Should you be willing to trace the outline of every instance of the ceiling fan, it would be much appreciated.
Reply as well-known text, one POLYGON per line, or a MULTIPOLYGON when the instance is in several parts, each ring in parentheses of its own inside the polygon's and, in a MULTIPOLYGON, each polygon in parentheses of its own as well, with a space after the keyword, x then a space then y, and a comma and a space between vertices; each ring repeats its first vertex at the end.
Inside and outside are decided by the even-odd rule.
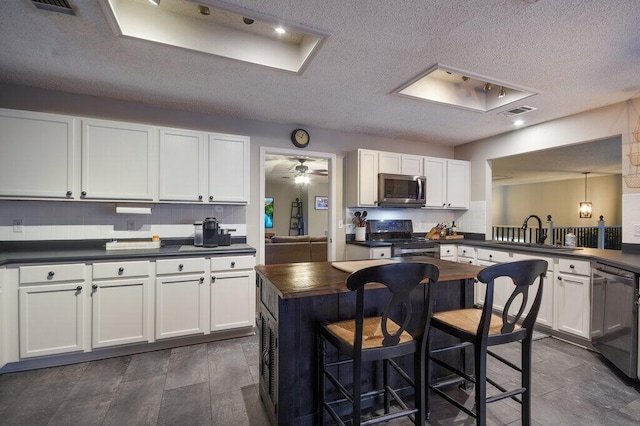
POLYGON ((296 159, 299 163, 294 168, 295 172, 299 175, 304 175, 306 174, 322 176, 328 176, 328 169, 311 169, 304 163, 308 161, 314 161, 312 160, 301 158, 296 159))

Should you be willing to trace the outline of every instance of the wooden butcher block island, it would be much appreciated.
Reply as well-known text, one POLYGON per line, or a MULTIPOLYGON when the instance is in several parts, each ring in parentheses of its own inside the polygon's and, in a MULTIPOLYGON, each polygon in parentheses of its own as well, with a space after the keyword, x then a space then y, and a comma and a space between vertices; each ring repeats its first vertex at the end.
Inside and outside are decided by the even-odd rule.
MULTIPOLYGON (((345 281, 350 271, 375 264, 381 261, 359 261, 355 262, 323 262, 264 265, 257 266, 257 285, 259 289, 260 364, 260 394, 269 414, 272 424, 283 425, 315 425, 317 421, 317 351, 316 329, 319 322, 352 318, 355 311, 355 295, 346 288, 345 281)), ((435 264, 440 269, 440 278, 435 287, 435 297, 434 312, 473 306, 473 281, 482 267, 425 257, 415 256, 390 259, 394 261, 417 261, 435 264)), ((380 309, 384 306, 385 289, 372 288, 367 290, 367 302, 380 309)), ((415 306, 423 308, 426 297, 426 285, 425 290, 414 299, 415 306)), ((461 367, 468 369, 471 359, 461 359, 461 367)))

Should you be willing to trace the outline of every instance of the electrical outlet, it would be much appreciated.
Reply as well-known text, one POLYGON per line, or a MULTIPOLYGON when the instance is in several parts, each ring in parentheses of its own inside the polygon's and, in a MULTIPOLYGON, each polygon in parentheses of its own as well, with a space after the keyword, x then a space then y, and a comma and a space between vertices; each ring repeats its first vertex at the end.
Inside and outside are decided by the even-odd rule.
POLYGON ((640 237, 640 224, 635 224, 634 227, 634 236, 640 237))
POLYGON ((129 231, 135 231, 135 220, 131 219, 126 221, 126 230, 129 231))
POLYGON ((22 219, 14 219, 13 222, 13 232, 16 233, 23 233, 23 223, 22 219))

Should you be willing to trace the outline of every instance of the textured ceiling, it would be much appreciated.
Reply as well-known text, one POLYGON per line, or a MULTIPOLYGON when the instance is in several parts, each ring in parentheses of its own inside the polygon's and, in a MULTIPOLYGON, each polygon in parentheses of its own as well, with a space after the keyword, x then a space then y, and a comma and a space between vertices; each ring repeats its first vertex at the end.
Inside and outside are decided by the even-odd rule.
POLYGON ((592 177, 614 174, 621 174, 622 144, 619 136, 608 139, 579 144, 496 159, 492 161, 492 168, 493 184, 498 186, 574 179, 578 178, 583 179, 586 172, 592 177))
POLYGON ((69 16, 36 9, 29 0, 3 1, 0 17, 0 82, 101 96, 180 109, 301 126, 309 126, 454 146, 514 129, 511 120, 498 112, 518 106, 518 102, 484 114, 396 96, 391 92, 438 63, 531 88, 541 92, 523 102, 538 109, 522 116, 529 125, 631 99, 640 91, 640 24, 640 1, 543 0, 533 3, 520 0, 413 0, 374 2, 368 0, 272 1, 234 0, 226 4, 289 24, 312 28, 330 36, 301 75, 149 42, 114 35, 97 0, 69 0, 78 16, 69 16))

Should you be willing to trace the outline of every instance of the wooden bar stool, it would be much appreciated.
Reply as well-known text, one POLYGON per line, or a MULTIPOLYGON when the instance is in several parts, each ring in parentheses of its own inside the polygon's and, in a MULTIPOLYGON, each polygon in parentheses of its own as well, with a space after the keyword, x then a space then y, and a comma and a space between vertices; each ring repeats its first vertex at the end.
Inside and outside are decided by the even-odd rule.
MULTIPOLYGON (((423 425, 426 413, 425 382, 426 339, 431 313, 431 285, 438 281, 439 269, 434 264, 405 262, 370 267, 352 273, 345 281, 349 290, 356 291, 356 307, 355 318, 333 323, 321 323, 319 327, 319 387, 318 392, 319 424, 325 425, 325 410, 340 425, 344 425, 348 416, 352 425, 372 424, 412 415, 415 425, 423 425), (380 283, 389 290, 390 298, 382 314, 365 318, 365 284, 380 283), (383 361, 383 388, 362 392, 363 363, 368 363, 374 361, 383 361), (403 389, 392 388, 391 367, 413 388, 414 408, 409 407, 402 399, 402 395, 406 395, 406 384, 403 389), (369 408, 381 396, 384 403, 384 414, 365 420, 361 419, 363 403, 369 408), (413 353, 413 374, 404 370, 394 358, 402 357, 413 353), (336 348, 343 358, 328 364, 326 353, 327 343, 336 348), (336 387, 337 399, 326 401, 326 379, 336 387), (397 411, 391 412, 392 400, 399 406, 397 411), (344 374, 346 366, 351 366, 349 374, 344 374), (420 309, 415 308, 416 300, 420 305, 420 309), (343 410, 351 405, 351 412, 343 410)), ((367 377, 372 384, 375 378, 367 377)))
POLYGON ((543 288, 543 280, 547 270, 547 262, 543 260, 525 260, 487 267, 479 273, 478 280, 487 284, 483 309, 464 309, 434 313, 430 326, 457 338, 460 343, 441 348, 433 349, 429 346, 429 355, 427 359, 427 375, 431 377, 431 361, 454 373, 462 379, 475 383, 475 412, 469 409, 442 389, 451 384, 450 380, 430 384, 429 388, 449 402, 476 419, 476 425, 486 425, 486 404, 507 398, 511 398, 521 404, 521 425, 530 425, 531 419, 531 345, 534 325, 540 306, 543 288), (509 390, 487 377, 487 354, 521 373, 521 387, 509 390), (455 350, 464 350, 473 345, 475 377, 469 375, 442 359, 444 353, 455 350), (515 288, 506 303, 502 315, 493 314, 492 310, 495 287, 494 283, 498 279, 514 284, 515 288), (489 350, 487 347, 509 343, 516 341, 521 341, 521 365, 518 366, 489 350), (527 314, 521 323, 533 285, 537 282, 538 286, 534 300, 527 314), (502 392, 487 398, 487 382, 502 392), (509 311, 513 302, 517 310, 516 314, 509 311))

